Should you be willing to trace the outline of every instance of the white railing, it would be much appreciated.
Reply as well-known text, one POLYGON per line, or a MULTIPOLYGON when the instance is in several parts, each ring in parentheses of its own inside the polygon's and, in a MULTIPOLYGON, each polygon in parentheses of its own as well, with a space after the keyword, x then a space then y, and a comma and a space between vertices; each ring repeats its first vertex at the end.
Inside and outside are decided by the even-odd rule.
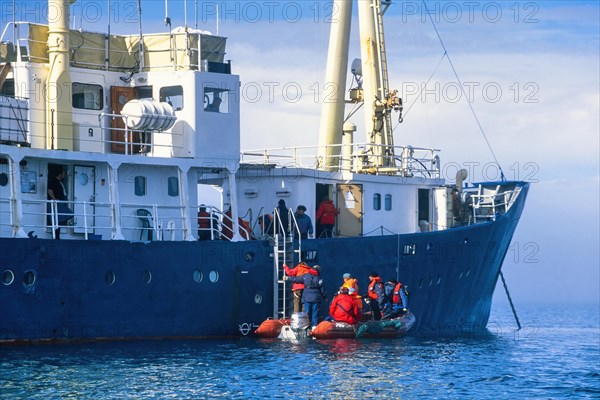
POLYGON ((402 174, 404 176, 421 176, 429 178, 440 178, 440 160, 438 154, 440 150, 428 148, 421 148, 409 146, 393 146, 395 156, 383 156, 372 153, 384 153, 372 150, 384 145, 362 144, 353 144, 348 160, 343 157, 344 145, 327 145, 322 153, 318 151, 323 148, 316 146, 302 146, 247 150, 241 153, 241 162, 252 164, 270 164, 282 167, 317 168, 327 169, 326 165, 336 165, 338 169, 343 171, 402 174), (326 154, 329 152, 338 154, 324 157, 316 154, 326 154), (392 167, 372 167, 375 165, 392 165, 392 167))
POLYGON ((487 189, 480 185, 479 186, 476 193, 471 194, 473 215, 473 223, 485 221, 494 221, 498 216, 502 215, 508 211, 516 199, 520 191, 518 187, 513 190, 501 191, 501 186, 499 185, 494 189, 487 189))

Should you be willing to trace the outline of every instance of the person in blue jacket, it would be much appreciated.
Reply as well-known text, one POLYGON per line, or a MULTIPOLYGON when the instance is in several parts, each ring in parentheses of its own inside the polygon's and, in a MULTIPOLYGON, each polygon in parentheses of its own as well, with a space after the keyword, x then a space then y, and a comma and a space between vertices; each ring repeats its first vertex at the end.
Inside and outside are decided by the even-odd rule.
MULTIPOLYGON (((302 205, 299 205, 296 210, 295 217, 298 229, 300 233, 300 238, 303 240, 307 239, 309 234, 312 235, 313 233, 313 227, 311 219, 306 213, 306 207, 302 205)), ((297 232, 294 230, 294 236, 297 236, 297 232)))
POLYGON ((309 274, 305 274, 301 276, 295 277, 294 276, 286 277, 287 279, 297 283, 302 283, 305 285, 302 297, 302 301, 304 304, 304 311, 308 316, 311 323, 312 330, 314 330, 318 324, 318 316, 321 303, 326 299, 327 294, 323 284, 323 281, 320 275, 320 265, 316 265, 311 268, 316 271, 318 275, 309 274))

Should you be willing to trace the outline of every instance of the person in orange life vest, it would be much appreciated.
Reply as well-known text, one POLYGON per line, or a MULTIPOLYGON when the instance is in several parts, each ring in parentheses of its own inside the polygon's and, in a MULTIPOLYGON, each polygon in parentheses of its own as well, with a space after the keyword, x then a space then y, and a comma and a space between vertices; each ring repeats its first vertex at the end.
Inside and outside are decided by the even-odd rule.
POLYGON ((333 237, 333 228, 335 224, 336 217, 339 213, 332 201, 326 195, 322 201, 317 211, 316 215, 316 219, 322 230, 321 234, 329 238, 333 237))
POLYGON ((320 266, 316 265, 312 267, 317 273, 317 275, 309 274, 304 274, 303 276, 295 277, 283 277, 298 283, 304 283, 305 288, 304 288, 302 296, 302 301, 304 304, 304 311, 308 316, 311 321, 312 329, 313 331, 319 323, 318 318, 321 303, 326 299, 327 293, 323 284, 323 281, 320 276, 320 266))
POLYGON ((390 291, 388 297, 391 301, 391 306, 387 318, 394 318, 400 315, 405 314, 408 310, 408 297, 405 288, 402 283, 392 279, 386 282, 385 288, 387 294, 389 286, 393 286, 390 291))
MULTIPOLYGON (((317 275, 317 271, 311 268, 304 262, 301 262, 293 268, 289 268, 286 264, 283 265, 286 275, 291 276, 298 277, 308 273, 308 274, 317 275)), ((301 299, 305 286, 303 282, 294 282, 292 286, 293 298, 293 313, 300 312, 302 309, 302 303, 301 299)))
POLYGON ((334 320, 340 322, 345 322, 354 326, 360 319, 360 312, 355 302, 349 294, 349 289, 345 287, 342 287, 338 295, 334 297, 329 309, 330 317, 334 320))
POLYGON ((201 204, 197 215, 198 217, 198 240, 211 240, 211 233, 213 229, 216 229, 217 225, 214 217, 211 218, 211 216, 206 210, 206 206, 203 204, 201 204))
POLYGON ((354 300, 361 311, 362 311, 363 303, 362 297, 358 293, 358 286, 357 279, 353 278, 350 273, 343 273, 343 283, 342 288, 352 289, 349 294, 354 300))
POLYGON ((343 276, 343 283, 342 288, 346 288, 351 289, 349 288, 354 288, 356 292, 358 292, 358 288, 357 279, 353 278, 350 273, 344 273, 343 276))
POLYGON ((376 320, 380 320, 382 316, 382 312, 386 311, 388 307, 389 302, 385 294, 385 289, 382 280, 376 272, 372 272, 369 276, 370 282, 368 289, 368 294, 369 302, 372 312, 372 317, 376 320))

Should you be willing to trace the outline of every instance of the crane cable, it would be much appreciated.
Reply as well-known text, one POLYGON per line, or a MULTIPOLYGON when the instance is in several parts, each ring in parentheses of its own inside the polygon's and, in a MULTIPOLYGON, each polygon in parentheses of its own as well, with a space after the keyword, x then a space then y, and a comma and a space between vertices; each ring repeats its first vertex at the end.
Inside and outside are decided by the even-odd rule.
POLYGON ((462 93, 465 98, 474 117, 481 133, 495 161, 498 166, 501 176, 501 180, 505 182, 505 176, 501 166, 494 152, 490 143, 480 122, 470 101, 468 101, 469 97, 467 95, 465 91, 464 86, 454 66, 444 43, 440 35, 434 20, 426 4, 425 0, 422 1, 428 16, 435 30, 437 36, 446 56, 456 78, 458 82, 462 93))

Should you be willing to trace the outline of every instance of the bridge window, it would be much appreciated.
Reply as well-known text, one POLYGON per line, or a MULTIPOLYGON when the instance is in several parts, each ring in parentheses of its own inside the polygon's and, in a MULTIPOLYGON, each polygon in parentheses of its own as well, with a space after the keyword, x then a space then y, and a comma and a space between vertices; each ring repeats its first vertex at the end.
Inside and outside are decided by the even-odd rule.
POLYGON ((168 195, 172 197, 175 197, 179 195, 178 177, 169 177, 168 180, 168 195))
POLYGON ((229 100, 229 91, 225 89, 221 89, 212 87, 205 87, 204 90, 203 103, 204 111, 219 113, 230 113, 229 100))
POLYGON ((169 104, 173 107, 174 111, 179 111, 183 109, 183 90, 182 86, 167 86, 160 89, 159 94, 160 102, 165 102, 169 104))
POLYGON ((381 210, 381 194, 377 193, 376 192, 373 196, 373 209, 377 211, 380 210, 381 210))
POLYGON ((142 176, 136 176, 134 179, 134 192, 136 196, 145 196, 147 191, 147 182, 146 177, 142 176))
POLYGON ((89 84, 73 82, 72 87, 72 108, 94 110, 103 110, 103 89, 101 85, 93 84, 89 84))

